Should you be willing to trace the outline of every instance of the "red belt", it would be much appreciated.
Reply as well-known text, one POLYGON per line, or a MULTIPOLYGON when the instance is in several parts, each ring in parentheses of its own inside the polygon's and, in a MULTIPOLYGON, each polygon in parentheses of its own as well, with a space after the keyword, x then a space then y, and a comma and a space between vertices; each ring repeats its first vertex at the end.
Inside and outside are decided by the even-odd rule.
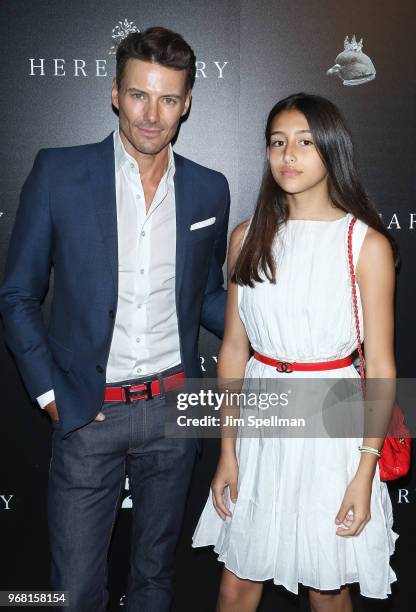
POLYGON ((307 371, 332 370, 347 367, 353 363, 352 357, 350 356, 340 359, 322 362, 313 362, 309 363, 305 362, 288 362, 275 359, 262 355, 256 351, 254 354, 254 358, 263 363, 275 367, 278 372, 285 373, 291 373, 294 371, 307 371))
MULTIPOLYGON (((107 386, 105 390, 104 402, 124 402, 128 404, 135 401, 143 399, 148 400, 161 393, 161 387, 159 378, 157 378, 138 384, 118 386, 107 386)), ((177 388, 184 387, 185 372, 180 372, 162 378, 165 391, 171 391, 177 388)))

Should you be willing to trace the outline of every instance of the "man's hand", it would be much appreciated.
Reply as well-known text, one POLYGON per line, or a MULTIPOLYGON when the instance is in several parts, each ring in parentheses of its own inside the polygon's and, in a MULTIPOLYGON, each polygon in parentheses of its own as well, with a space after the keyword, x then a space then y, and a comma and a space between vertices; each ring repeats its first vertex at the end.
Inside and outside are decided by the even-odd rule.
MULTIPOLYGON (((53 401, 46 405, 45 409, 48 413, 49 416, 53 422, 59 422, 59 416, 57 408, 56 403, 57 402, 53 401)), ((96 421, 102 421, 106 418, 104 414, 100 411, 95 418, 96 421)))
POLYGON ((45 406, 45 409, 53 422, 59 422, 59 415, 57 409, 56 402, 52 401, 45 406))

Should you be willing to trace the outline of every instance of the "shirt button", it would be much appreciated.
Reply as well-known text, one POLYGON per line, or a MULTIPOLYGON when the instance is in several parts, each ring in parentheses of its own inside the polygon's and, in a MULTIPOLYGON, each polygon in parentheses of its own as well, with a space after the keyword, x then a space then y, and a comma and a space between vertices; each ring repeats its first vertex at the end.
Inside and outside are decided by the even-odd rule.
POLYGON ((140 199, 141 198, 140 194, 136 194, 136 199, 140 199))
POLYGON ((144 269, 140 269, 140 274, 144 274, 144 269))
POLYGON ((136 342, 138 343, 142 340, 140 338, 136 338, 136 342))
POLYGON ((137 307, 139 310, 142 306, 142 304, 138 304, 137 307))
POLYGON ((102 366, 98 365, 96 365, 96 371, 101 374, 102 373, 104 372, 104 368, 103 370, 102 366))
POLYGON ((137 373, 141 373, 142 369, 141 368, 137 368, 137 373))
POLYGON ((135 166, 134 163, 130 163, 130 166, 133 170, 135 166))
POLYGON ((145 236, 146 232, 145 234, 145 231, 141 231, 141 236, 145 236))

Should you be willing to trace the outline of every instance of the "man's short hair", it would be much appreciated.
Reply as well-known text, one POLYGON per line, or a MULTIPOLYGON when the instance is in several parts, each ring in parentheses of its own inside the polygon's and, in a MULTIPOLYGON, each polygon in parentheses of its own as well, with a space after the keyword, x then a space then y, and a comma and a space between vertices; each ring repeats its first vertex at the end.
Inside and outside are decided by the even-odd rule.
POLYGON ((138 59, 144 61, 157 63, 163 66, 179 70, 187 70, 187 90, 192 89, 195 80, 196 70, 196 58, 192 49, 181 35, 163 27, 153 27, 141 32, 133 32, 129 34, 122 40, 117 49, 116 56, 116 78, 117 86, 120 87, 126 63, 130 59, 138 59))

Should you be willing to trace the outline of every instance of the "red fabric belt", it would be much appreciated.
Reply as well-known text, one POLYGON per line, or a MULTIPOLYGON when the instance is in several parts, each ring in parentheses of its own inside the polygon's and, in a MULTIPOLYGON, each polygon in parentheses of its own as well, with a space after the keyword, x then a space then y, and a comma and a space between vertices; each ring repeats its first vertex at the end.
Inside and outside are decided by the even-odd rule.
MULTIPOLYGON (((144 399, 148 400, 161 393, 161 387, 159 378, 157 378, 138 384, 133 385, 113 386, 106 386, 105 393, 104 402, 121 402, 130 403, 139 400, 144 399)), ((162 378, 165 391, 171 391, 177 388, 183 387, 185 383, 185 376, 184 372, 180 372, 162 378)))
POLYGON ((305 362, 287 362, 275 359, 262 355, 256 351, 254 354, 254 358, 263 363, 275 367, 278 372, 285 373, 291 373, 294 371, 320 371, 337 369, 347 367, 353 363, 352 357, 350 356, 344 358, 331 361, 319 362, 313 362, 309 363, 305 362))

